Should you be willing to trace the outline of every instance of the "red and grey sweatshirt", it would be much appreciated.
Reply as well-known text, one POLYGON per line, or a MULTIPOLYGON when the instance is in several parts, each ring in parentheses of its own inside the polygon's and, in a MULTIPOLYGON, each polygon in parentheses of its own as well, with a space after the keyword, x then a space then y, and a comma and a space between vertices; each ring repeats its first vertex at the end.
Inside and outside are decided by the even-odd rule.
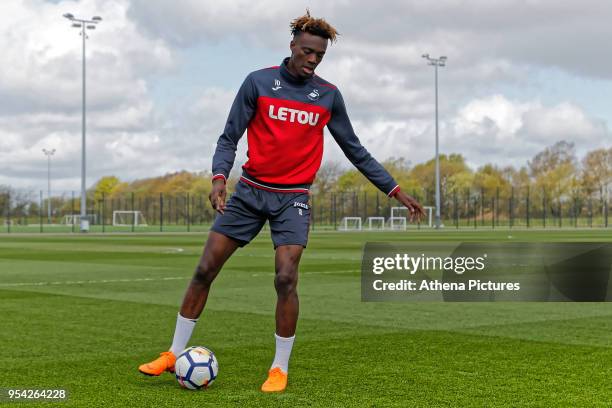
POLYGON ((385 194, 393 197, 399 190, 399 186, 388 172, 369 153, 361 144, 352 127, 341 93, 334 85, 315 75, 305 80, 296 77, 287 70, 288 57, 281 65, 252 72, 245 79, 232 105, 223 134, 219 137, 213 159, 213 180, 219 178, 227 179, 234 163, 238 142, 246 129, 248 144, 248 160, 243 166, 242 181, 261 189, 278 192, 308 192, 322 161, 323 149, 323 128, 327 126, 331 134, 351 163, 385 194))

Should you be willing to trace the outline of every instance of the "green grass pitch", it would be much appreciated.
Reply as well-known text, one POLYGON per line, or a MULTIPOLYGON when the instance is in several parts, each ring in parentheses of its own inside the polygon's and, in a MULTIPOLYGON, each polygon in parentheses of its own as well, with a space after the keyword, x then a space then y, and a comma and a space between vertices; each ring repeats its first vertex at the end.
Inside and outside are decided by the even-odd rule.
POLYGON ((313 232, 302 260, 299 285, 300 319, 290 367, 289 387, 284 394, 267 395, 258 391, 274 354, 274 323, 273 252, 269 234, 264 233, 230 260, 213 286, 209 303, 194 332, 190 345, 206 345, 216 353, 220 366, 219 378, 209 390, 194 392, 181 389, 170 373, 153 379, 137 373, 137 366, 170 346, 178 307, 205 240, 205 234, 33 235, 0 235, 0 388, 65 388, 70 394, 68 401, 47 406, 216 407, 232 406, 253 407, 305 406, 328 407, 482 406, 571 407, 610 406, 612 399, 611 373, 612 351, 612 303, 361 303, 360 298, 360 262, 362 245, 367 241, 446 240, 611 241, 612 233, 603 230, 579 231, 467 231, 391 233, 353 233, 313 232))

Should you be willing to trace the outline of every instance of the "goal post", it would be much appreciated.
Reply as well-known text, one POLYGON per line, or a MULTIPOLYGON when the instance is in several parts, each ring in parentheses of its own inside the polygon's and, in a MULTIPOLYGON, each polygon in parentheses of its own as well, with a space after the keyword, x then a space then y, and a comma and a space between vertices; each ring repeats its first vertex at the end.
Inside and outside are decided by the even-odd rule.
POLYGON ((69 225, 75 225, 79 224, 80 220, 80 215, 78 214, 65 214, 62 220, 62 224, 69 225))
POLYGON ((113 219, 112 226, 122 226, 126 227, 137 226, 147 226, 146 220, 141 211, 127 211, 117 210, 113 212, 113 219))
POLYGON ((407 228, 407 218, 405 217, 401 217, 395 216, 397 217, 389 217, 388 222, 388 229, 393 230, 406 230, 407 228))
POLYGON ((385 218, 383 217, 368 217, 367 220, 368 227, 366 228, 370 231, 375 230, 384 230, 385 228, 385 218))
POLYGON ((340 224, 339 230, 344 231, 361 231, 362 229, 362 221, 361 217, 343 217, 340 224))
POLYGON ((434 207, 430 206, 426 206, 422 208, 427 211, 428 219, 428 225, 431 229, 433 226, 433 213, 434 207))
MULTIPOLYGON (((390 228, 393 229, 391 225, 405 224, 409 218, 408 209, 405 207, 391 207, 391 211, 389 221, 390 228), (401 221, 403 217, 404 221, 401 221)), ((423 207, 427 214, 427 224, 431 229, 433 226, 433 211, 434 207, 428 206, 423 207)), ((402 227, 401 227, 398 229, 407 229, 402 227)))
MULTIPOLYGON (((81 219, 81 215, 79 214, 65 214, 61 222, 61 224, 66 225, 80 225, 81 219)), ((97 214, 89 214, 86 216, 90 223, 94 225, 97 224, 97 214)))

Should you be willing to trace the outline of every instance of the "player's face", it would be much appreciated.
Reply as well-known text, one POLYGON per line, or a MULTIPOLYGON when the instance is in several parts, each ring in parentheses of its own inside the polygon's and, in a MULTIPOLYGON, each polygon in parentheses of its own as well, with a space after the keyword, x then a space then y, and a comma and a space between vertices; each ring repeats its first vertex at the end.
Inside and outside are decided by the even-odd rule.
POLYGON ((328 40, 319 36, 304 32, 294 37, 290 44, 292 54, 289 61, 289 69, 296 75, 301 78, 308 78, 312 76, 316 68, 322 60, 327 48, 328 40))

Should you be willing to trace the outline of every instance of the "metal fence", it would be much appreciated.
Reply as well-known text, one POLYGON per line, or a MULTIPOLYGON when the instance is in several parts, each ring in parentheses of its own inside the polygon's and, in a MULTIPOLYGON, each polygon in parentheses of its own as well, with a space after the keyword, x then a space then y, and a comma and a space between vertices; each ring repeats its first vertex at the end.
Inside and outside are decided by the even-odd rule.
MULTIPOLYGON (((483 190, 467 189, 463 191, 453 191, 442 195, 441 206, 442 222, 446 228, 608 228, 610 200, 579 190, 556 198, 543 190, 529 186, 505 191, 496 190, 488 193, 483 190)), ((164 193, 150 194, 128 193, 116 196, 87 197, 87 212, 92 232, 150 232, 207 231, 216 216, 206 196, 201 194, 179 193, 170 194, 164 193), (117 223, 116 211, 139 212, 139 224, 132 221, 117 223)), ((45 192, 8 191, 0 193, 0 233, 29 232, 78 232, 79 226, 80 201, 78 192, 66 192, 48 197, 45 192)), ((338 229, 344 217, 361 217, 365 223, 368 217, 381 217, 388 219, 391 214, 391 208, 400 204, 381 193, 351 191, 311 194, 311 229, 338 229)), ((433 191, 408 191, 423 204, 431 206, 434 201, 433 191)), ((426 220, 419 224, 408 224, 408 228, 424 228, 428 225, 426 220)))

